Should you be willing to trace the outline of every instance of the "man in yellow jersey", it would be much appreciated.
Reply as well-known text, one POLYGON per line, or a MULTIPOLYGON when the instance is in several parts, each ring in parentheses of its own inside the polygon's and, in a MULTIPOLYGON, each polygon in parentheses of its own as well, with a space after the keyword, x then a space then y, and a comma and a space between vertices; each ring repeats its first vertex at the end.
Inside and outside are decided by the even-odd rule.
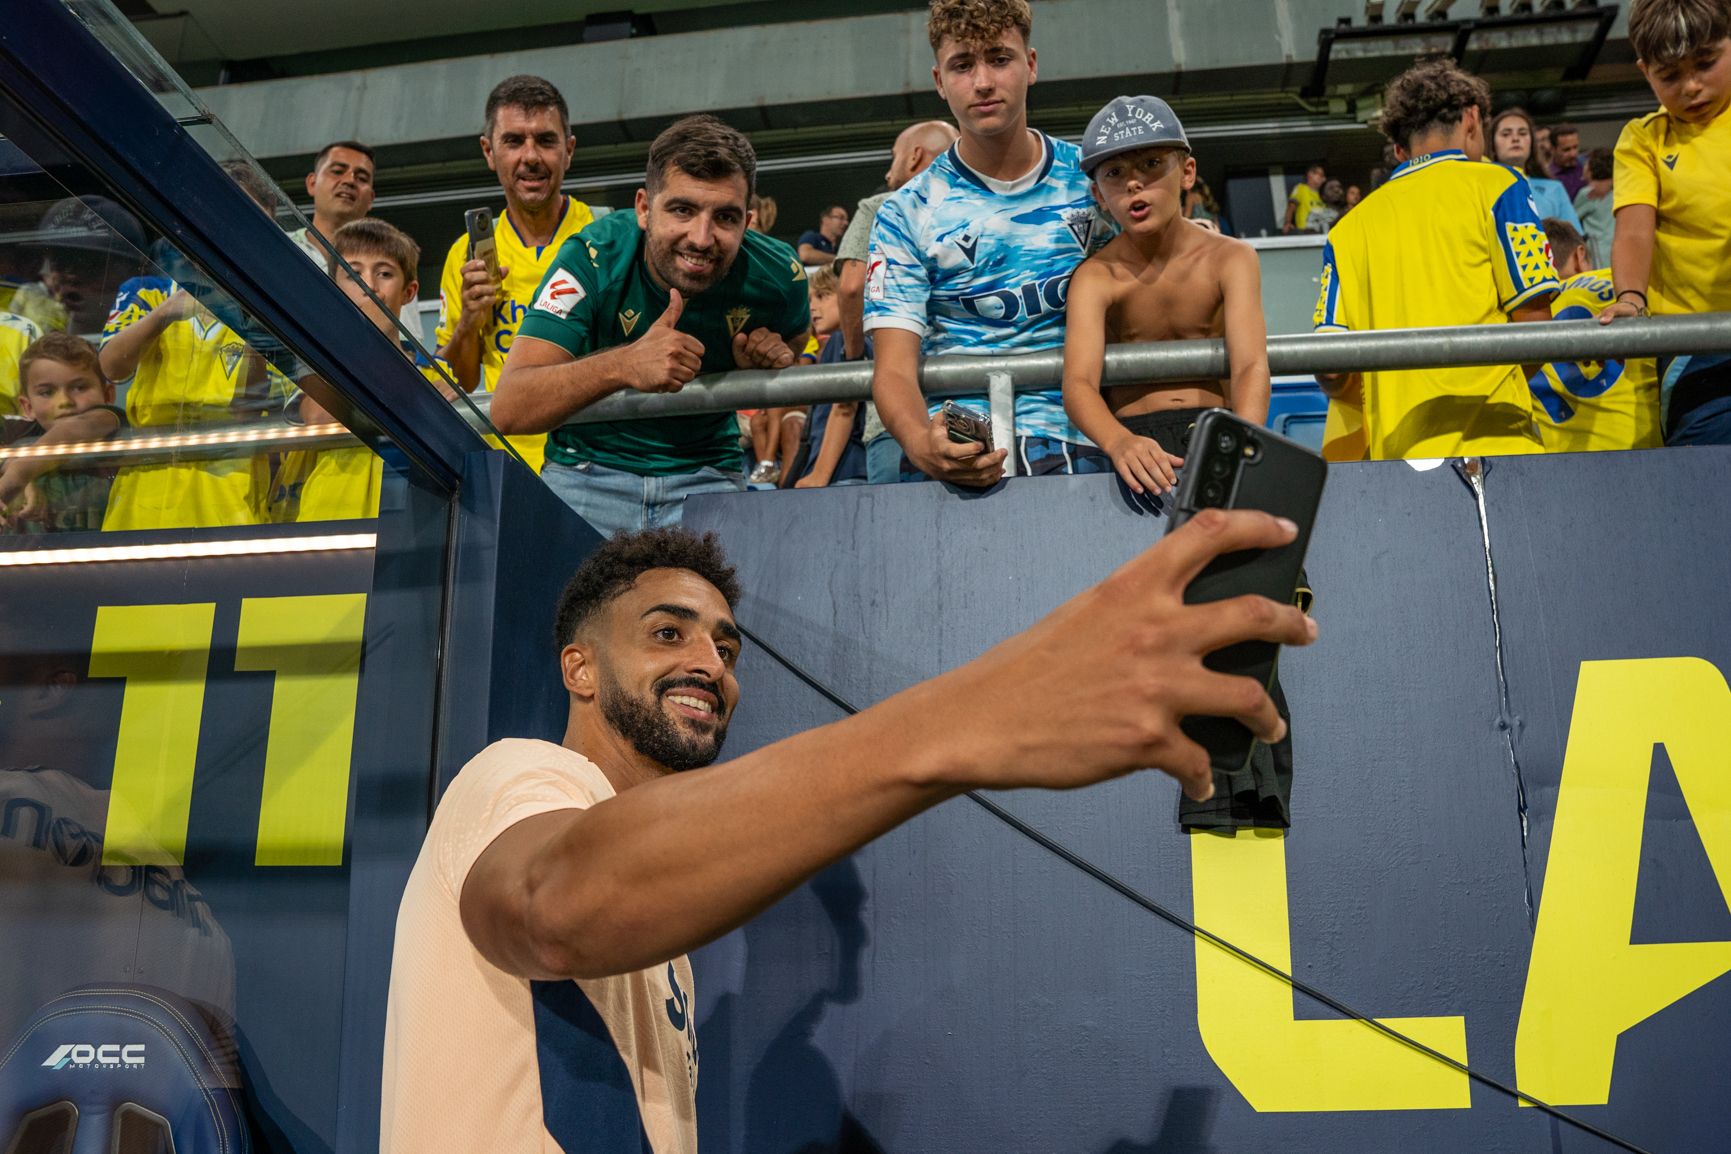
MULTIPOLYGON (((331 264, 329 270, 347 295, 389 340, 399 341, 396 318, 419 291, 415 276, 420 248, 409 236, 382 220, 363 218, 340 227, 331 239, 338 255, 360 275, 360 282, 331 264)), ((284 462, 278 504, 285 505, 284 518, 301 522, 369 518, 378 516, 383 472, 383 461, 368 447, 297 451, 284 462)), ((318 402, 303 394, 289 402, 288 417, 292 423, 321 424, 335 420, 318 402)), ((398 345, 428 381, 446 391, 449 387, 439 366, 417 347, 398 345)))
MULTIPOLYGON (((1489 86, 1448 60, 1417 65, 1391 82, 1385 93, 1382 127, 1403 162, 1388 180, 1334 227, 1326 244, 1315 320, 1317 331, 1354 331, 1550 320, 1549 301, 1559 288, 1546 236, 1524 177, 1513 169, 1483 161, 1489 86)), ((1511 365, 1326 376, 1318 379, 1333 400, 1323 448, 1331 460, 1442 457, 1540 452, 1544 448, 1527 379, 1538 368, 1511 365)))
MULTIPOLYGON (((502 282, 491 281, 484 261, 470 258, 468 234, 460 235, 447 253, 441 278, 441 308, 437 334, 438 356, 449 364, 458 384, 466 391, 492 391, 521 322, 560 246, 594 219, 588 205, 562 194, 561 184, 575 148, 565 99, 548 80, 521 74, 502 81, 488 96, 481 148, 505 195, 507 209, 495 218, 494 234, 502 282)), ((528 464, 538 472, 544 460, 545 434, 510 436, 509 440, 528 464)))
MULTIPOLYGON (((1528 382, 1541 406, 1537 413, 1548 452, 1567 452, 1642 448, 1658 446, 1657 408, 1648 397, 1637 393, 1620 360, 1548 363, 1528 382)), ((1562 288, 1550 306, 1555 320, 1586 320, 1597 316, 1615 299, 1610 269, 1592 269, 1586 239, 1567 221, 1547 217, 1544 223, 1562 288)))
POLYGON ((367 216, 375 195, 373 150, 357 141, 341 141, 328 144, 317 154, 312 170, 305 178, 306 191, 314 202, 309 226, 290 231, 289 236, 321 268, 328 264, 328 252, 310 232, 331 240, 342 226, 367 216))

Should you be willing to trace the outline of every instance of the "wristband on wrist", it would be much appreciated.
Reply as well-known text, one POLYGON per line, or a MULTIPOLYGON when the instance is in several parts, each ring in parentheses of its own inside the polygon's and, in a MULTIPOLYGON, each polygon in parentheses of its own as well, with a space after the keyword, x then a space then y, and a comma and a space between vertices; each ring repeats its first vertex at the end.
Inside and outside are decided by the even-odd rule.
POLYGON ((1616 300, 1620 302, 1627 296, 1635 296, 1640 298, 1640 303, 1639 307, 1642 314, 1646 314, 1648 307, 1648 299, 1646 294, 1640 290, 1628 289, 1617 293, 1616 300))

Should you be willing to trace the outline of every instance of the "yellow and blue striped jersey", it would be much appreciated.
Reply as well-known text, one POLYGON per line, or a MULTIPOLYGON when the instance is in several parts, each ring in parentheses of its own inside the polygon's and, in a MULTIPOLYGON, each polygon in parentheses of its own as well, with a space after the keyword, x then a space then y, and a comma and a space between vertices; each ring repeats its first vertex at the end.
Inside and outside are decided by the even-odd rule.
MULTIPOLYGON (((1318 331, 1351 331, 1507 323, 1512 311, 1545 300, 1559 288, 1546 236, 1524 177, 1507 166, 1472 162, 1462 151, 1446 151, 1412 159, 1335 226, 1329 234, 1314 320, 1318 331)), ((1330 419, 1337 436, 1324 442, 1339 454, 1356 442, 1369 459, 1417 458, 1538 452, 1544 448, 1534 418, 1535 401, 1519 365, 1363 373, 1359 411, 1330 419), (1361 425, 1361 437, 1343 435, 1353 425, 1361 425)), ((1334 402, 1351 408, 1350 398, 1334 402)))
MULTIPOLYGON (((267 394, 280 391, 286 383, 278 374, 270 373, 236 333, 201 307, 191 316, 168 325, 140 358, 132 376, 124 382, 127 421, 136 426, 174 427, 235 420, 252 400, 260 410, 267 406, 267 394)), ((103 530, 191 528, 253 524, 260 521, 268 485, 268 461, 261 454, 220 458, 189 459, 123 467, 113 482, 103 530)), ((143 276, 123 282, 103 332, 104 343, 144 318, 179 289, 174 280, 159 276, 143 276)))
MULTIPOLYGON (((236 403, 244 403, 250 375, 264 371, 243 340, 220 320, 201 308, 195 314, 165 327, 156 341, 141 356, 132 377, 115 385, 125 387, 125 404, 128 421, 135 426, 168 426, 234 420, 236 403)), ((130 279, 122 285, 101 337, 104 343, 141 320, 180 289, 174 281, 157 275, 130 279)), ((262 382, 253 387, 262 391, 262 382)))
MULTIPOLYGON (((1547 364, 1529 382, 1540 407, 1538 416, 1548 450, 1566 452, 1656 447, 1659 443, 1657 396, 1651 388, 1642 389, 1620 361, 1547 364)), ((1568 281, 1550 305, 1556 320, 1590 320, 1615 299, 1611 270, 1601 269, 1582 274, 1568 281)))
MULTIPOLYGON (((565 209, 551 242, 539 247, 525 241, 505 211, 495 217, 494 234, 498 261, 505 273, 503 289, 481 334, 479 391, 491 392, 523 318, 536 297, 539 287, 561 246, 595 219, 588 205, 567 196, 565 209)), ((466 232, 452 243, 444 263, 440 283, 441 300, 436 339, 438 349, 449 343, 461 312, 462 267, 470 259, 466 232)), ((545 434, 507 437, 529 466, 539 471, 544 458, 545 434)))

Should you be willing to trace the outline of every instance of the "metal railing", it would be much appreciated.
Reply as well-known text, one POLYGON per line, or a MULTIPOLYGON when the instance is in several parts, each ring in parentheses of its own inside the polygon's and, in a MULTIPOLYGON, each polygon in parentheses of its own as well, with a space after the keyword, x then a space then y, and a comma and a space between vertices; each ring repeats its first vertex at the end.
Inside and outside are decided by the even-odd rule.
MULTIPOLYGON (((1679 317, 1627 319, 1608 326, 1588 321, 1303 334, 1268 339, 1270 374, 1280 376, 1642 358, 1684 354, 1731 354, 1731 312, 1679 317)), ((700 377, 676 393, 615 393, 570 418, 572 424, 726 412, 742 409, 870 400, 872 364, 855 363, 760 371, 739 371, 700 377)), ((108 441, 90 444, 0 449, 0 460, 54 455, 101 463, 135 463, 247 452, 340 447, 359 443, 338 425, 293 426, 275 421, 170 433, 138 428, 108 441)), ((934 357, 922 363, 921 385, 928 396, 985 395, 993 411, 994 432, 1003 444, 1013 423, 1013 393, 1057 389, 1062 377, 1062 350, 1029 354, 934 357)), ((1225 379, 1230 374, 1224 341, 1215 339, 1117 345, 1107 348, 1102 378, 1105 385, 1225 379)), ((484 412, 491 397, 476 397, 484 412)))

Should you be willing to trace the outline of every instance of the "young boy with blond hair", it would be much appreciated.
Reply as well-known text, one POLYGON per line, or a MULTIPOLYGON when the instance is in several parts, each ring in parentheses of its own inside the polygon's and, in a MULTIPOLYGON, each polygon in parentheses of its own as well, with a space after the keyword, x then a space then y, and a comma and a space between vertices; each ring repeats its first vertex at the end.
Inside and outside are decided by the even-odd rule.
POLYGON ((1209 407, 1227 407, 1254 425, 1266 423, 1271 393, 1257 254, 1249 245, 1199 225, 1181 212, 1182 193, 1195 182, 1195 163, 1183 129, 1172 109, 1158 97, 1117 97, 1094 117, 1083 140, 1081 161, 1092 182, 1093 195, 1118 226, 1120 233, 1076 270, 1069 289, 1063 384, 1064 407, 1076 425, 1106 452, 1121 479, 1137 494, 1173 488, 1190 426, 1209 407), (1221 337, 1227 339, 1230 379, 1101 386, 1106 343, 1221 337))
MULTIPOLYGON (((1639 315, 1682 315, 1731 310, 1731 114, 1731 0, 1635 0, 1629 15, 1629 36, 1639 67, 1663 108, 1624 127, 1616 148, 1613 187, 1616 228, 1612 251, 1614 301, 1599 314, 1602 323, 1639 315)), ((1731 444, 1731 355, 1630 360, 1629 370, 1656 400, 1665 444, 1731 444)))
MULTIPOLYGON (((809 447, 806 464, 793 486, 800 489, 865 483, 866 476, 863 412, 860 402, 839 402, 812 406, 809 422, 809 447)), ((809 284, 813 333, 823 343, 811 363, 838 364, 845 362, 845 339, 842 333, 842 308, 839 277, 830 267, 812 273, 809 284)))
MULTIPOLYGON (((115 388, 101 373, 97 352, 87 341, 65 332, 52 331, 31 342, 19 359, 20 389, 16 400, 21 416, 30 422, 11 447, 67 445, 102 441, 114 435, 126 423, 121 411, 113 406, 115 388)), ((80 467, 76 457, 17 457, 0 462, 0 527, 12 532, 100 531, 115 471, 112 467, 80 467)))

